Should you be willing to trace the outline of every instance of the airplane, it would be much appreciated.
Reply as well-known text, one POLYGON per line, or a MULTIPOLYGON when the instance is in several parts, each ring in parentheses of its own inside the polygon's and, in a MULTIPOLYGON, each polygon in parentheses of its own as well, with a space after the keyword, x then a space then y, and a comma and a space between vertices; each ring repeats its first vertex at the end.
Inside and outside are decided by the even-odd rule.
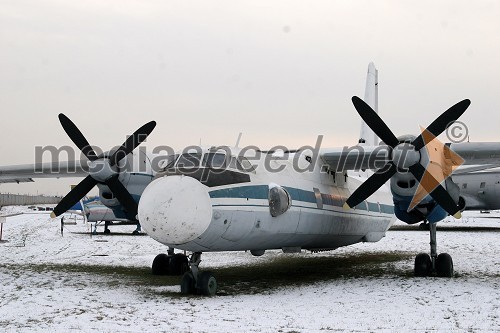
POLYGON ((123 225, 135 225, 136 229, 131 234, 136 235, 140 234, 141 228, 137 220, 131 220, 122 216, 116 216, 124 214, 115 214, 116 208, 112 209, 102 203, 97 195, 93 197, 85 197, 75 204, 68 210, 65 212, 73 213, 77 215, 82 215, 87 223, 94 223, 94 229, 91 234, 97 234, 97 226, 104 223, 104 234, 111 234, 110 226, 123 225))
POLYGON ((492 168, 462 173, 457 173, 452 175, 452 180, 460 189, 460 195, 459 204, 465 210, 487 211, 500 209, 500 169, 496 166, 492 166, 492 168))
POLYGON ((135 225, 136 229, 131 234, 136 235, 140 233, 141 229, 140 225, 137 221, 133 221, 126 218, 120 218, 115 215, 114 211, 106 206, 100 202, 99 198, 94 198, 82 203, 86 222, 90 223, 94 223, 94 227, 93 234, 97 234, 97 226, 104 222, 104 234, 111 234, 110 226, 123 225, 135 225))
MULTIPOLYGON (((152 263, 153 273, 183 274, 180 285, 182 294, 216 295, 217 281, 212 272, 199 270, 202 252, 215 251, 247 251, 256 256, 263 255, 267 249, 281 249, 287 253, 299 252, 305 249, 315 251, 331 250, 361 242, 378 242, 397 218, 409 224, 428 221, 430 225, 430 254, 422 253, 415 256, 414 276, 430 276, 451 277, 455 274, 450 254, 437 252, 436 223, 450 215, 459 218, 466 206, 460 205, 461 190, 453 180, 452 172, 458 165, 486 167, 500 164, 500 143, 495 142, 438 144, 437 137, 464 113, 471 103, 467 99, 455 104, 437 118, 419 135, 395 136, 378 114, 378 72, 372 62, 369 66, 364 99, 354 96, 351 101, 363 121, 360 140, 356 146, 316 150, 307 146, 291 151, 284 149, 261 150, 225 146, 213 147, 191 147, 177 154, 162 156, 161 169, 156 169, 155 156, 133 150, 154 130, 155 122, 149 122, 136 131, 119 148, 97 155, 74 123, 63 114, 58 115, 62 127, 90 162, 87 166, 75 166, 78 161, 68 162, 64 167, 73 166, 84 178, 54 209, 53 216, 59 216, 97 185, 103 203, 129 219, 138 221, 149 236, 168 247, 168 254, 159 254, 152 263), (191 252, 190 257, 172 250, 177 249, 191 252), (122 161, 131 156, 136 163, 132 165, 122 161), (418 193, 423 194, 414 202, 418 193)), ((0 168, 0 178, 25 178, 40 177, 55 177, 68 176, 63 172, 53 173, 48 171, 53 163, 5 167, 0 168)))

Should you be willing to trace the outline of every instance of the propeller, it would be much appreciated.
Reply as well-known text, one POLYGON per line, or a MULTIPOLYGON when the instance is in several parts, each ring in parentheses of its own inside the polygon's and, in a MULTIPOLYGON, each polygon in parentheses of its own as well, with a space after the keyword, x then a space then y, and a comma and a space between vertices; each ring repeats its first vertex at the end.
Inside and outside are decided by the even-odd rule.
POLYGON ((73 142, 89 160, 89 175, 85 178, 64 197, 55 208, 51 215, 53 218, 62 214, 68 210, 89 192, 92 188, 98 184, 103 184, 107 185, 113 194, 128 213, 135 218, 137 214, 137 204, 132 196, 118 178, 119 172, 117 164, 143 142, 145 141, 148 135, 152 132, 156 125, 155 121, 148 122, 137 130, 130 136, 124 142, 110 157, 106 156, 97 156, 95 152, 79 129, 68 117, 61 113, 58 117, 63 128, 73 142))
MULTIPOLYGON (((410 143, 401 143, 375 111, 359 97, 355 96, 351 98, 354 106, 361 117, 365 122, 378 136, 383 142, 392 148, 392 160, 387 162, 384 167, 378 170, 363 183, 357 190, 353 192, 344 205, 345 208, 350 208, 356 206, 367 198, 376 191, 400 169, 409 171, 420 183, 425 174, 429 179, 431 183, 435 186, 430 195, 437 203, 451 215, 455 216, 459 213, 459 209, 452 198, 443 186, 420 164, 420 150, 424 148, 429 142, 425 143, 422 133, 410 143), (400 155, 403 150, 405 155, 400 155)), ((471 103, 467 98, 451 107, 443 113, 428 126, 426 130, 435 137, 440 135, 444 131, 464 113, 471 103)))

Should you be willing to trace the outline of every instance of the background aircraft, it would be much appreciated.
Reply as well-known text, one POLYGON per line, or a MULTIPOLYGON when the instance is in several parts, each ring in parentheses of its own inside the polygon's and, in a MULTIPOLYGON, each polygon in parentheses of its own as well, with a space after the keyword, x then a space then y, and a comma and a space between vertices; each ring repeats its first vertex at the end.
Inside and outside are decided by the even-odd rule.
POLYGON ((94 223, 93 234, 97 234, 97 226, 104 224, 104 234, 111 234, 110 226, 123 225, 135 225, 136 229, 131 233, 135 235, 138 234, 141 230, 140 224, 136 221, 127 219, 120 218, 115 215, 113 210, 101 203, 98 197, 83 203, 83 209, 86 221, 86 222, 90 223, 94 223))

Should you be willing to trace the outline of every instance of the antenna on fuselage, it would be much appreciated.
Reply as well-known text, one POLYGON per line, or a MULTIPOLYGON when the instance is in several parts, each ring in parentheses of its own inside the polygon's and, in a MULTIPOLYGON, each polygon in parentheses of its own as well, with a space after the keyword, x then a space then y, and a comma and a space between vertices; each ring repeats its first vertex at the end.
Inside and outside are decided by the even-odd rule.
POLYGON ((237 139, 235 146, 235 148, 239 148, 238 145, 239 147, 240 140, 242 136, 242 132, 240 132, 237 139))

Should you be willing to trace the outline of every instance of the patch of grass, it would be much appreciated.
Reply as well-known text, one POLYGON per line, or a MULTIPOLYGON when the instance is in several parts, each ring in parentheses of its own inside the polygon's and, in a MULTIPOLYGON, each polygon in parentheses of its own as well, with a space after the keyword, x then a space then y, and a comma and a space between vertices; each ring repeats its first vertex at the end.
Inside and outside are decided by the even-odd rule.
POLYGON ((179 277, 167 276, 152 276, 150 267, 134 267, 112 266, 77 264, 43 264, 0 264, 0 269, 12 271, 29 271, 35 273, 51 273, 56 272, 66 276, 64 278, 67 282, 67 284, 71 284, 72 279, 67 276, 73 274, 77 275, 84 274, 105 277, 106 282, 112 286, 123 285, 139 285, 155 286, 174 285, 179 283, 179 277))
MULTIPOLYGON (((229 295, 271 293, 279 288, 294 287, 335 280, 363 278, 375 278, 384 276, 403 277, 413 277, 413 267, 397 268, 396 262, 413 259, 414 254, 401 252, 374 252, 361 254, 330 256, 319 255, 315 257, 307 256, 284 255, 262 262, 246 265, 240 265, 210 269, 216 277, 219 285, 218 295, 229 295)), ((63 275, 62 279, 67 279, 66 286, 81 281, 81 274, 104 277, 104 281, 97 281, 104 287, 124 287, 138 290, 146 296, 155 296, 162 295, 172 297, 182 297, 179 293, 155 290, 155 287, 178 286, 181 280, 180 276, 152 276, 150 267, 132 267, 74 264, 7 264, 3 264, 0 268, 11 271, 29 271, 35 273, 54 273, 63 275)))
POLYGON ((395 263, 400 261, 407 260, 413 257, 412 253, 391 252, 385 253, 371 253, 343 256, 329 256, 313 257, 283 256, 264 263, 246 266, 226 267, 212 270, 216 276, 219 283, 220 294, 245 294, 273 292, 276 288, 292 286, 308 285, 314 283, 335 280, 376 277, 388 275, 405 277, 410 273, 406 270, 397 269, 395 263))

